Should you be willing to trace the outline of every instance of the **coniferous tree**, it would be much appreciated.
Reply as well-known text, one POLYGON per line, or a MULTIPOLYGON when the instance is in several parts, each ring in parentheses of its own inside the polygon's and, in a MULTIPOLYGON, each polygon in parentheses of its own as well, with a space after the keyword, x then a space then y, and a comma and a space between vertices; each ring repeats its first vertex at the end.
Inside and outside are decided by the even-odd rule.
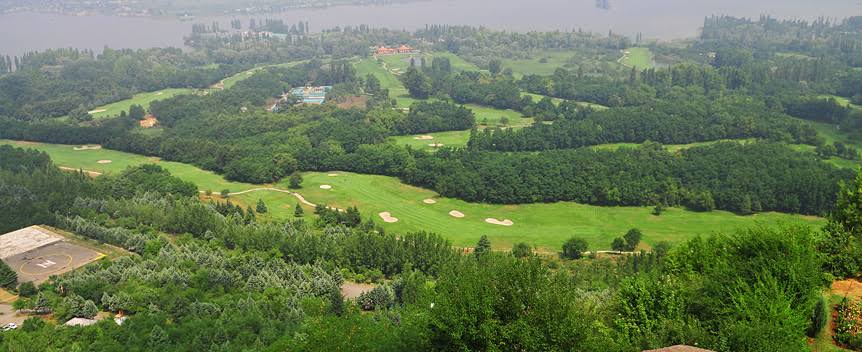
POLYGON ((16 272, 9 267, 4 261, 0 261, 0 287, 10 289, 14 289, 17 285, 18 281, 18 277, 16 272))
POLYGON ((476 246, 474 250, 474 254, 478 257, 491 252, 491 245, 490 241, 486 235, 482 235, 476 246))

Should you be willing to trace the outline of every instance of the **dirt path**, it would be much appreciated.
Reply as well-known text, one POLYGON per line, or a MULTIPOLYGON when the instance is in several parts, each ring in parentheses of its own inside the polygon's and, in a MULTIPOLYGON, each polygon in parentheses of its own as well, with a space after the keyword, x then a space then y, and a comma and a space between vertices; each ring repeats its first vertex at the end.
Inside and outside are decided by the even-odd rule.
POLYGON ((92 177, 94 177, 101 176, 103 173, 95 171, 86 170, 77 168, 73 168, 69 167, 59 166, 58 168, 62 170, 67 171, 76 172, 81 171, 87 174, 92 177))
MULTIPOLYGON (((313 203, 309 201, 300 194, 292 191, 269 187, 264 187, 260 188, 256 188, 238 192, 229 193, 228 196, 233 196, 242 195, 255 192, 267 192, 265 191, 283 193, 292 195, 298 199, 301 203, 310 207, 317 207, 317 204, 313 203)), ((342 211, 346 210, 338 208, 332 207, 326 207, 333 210, 342 211)), ((201 193, 206 193, 206 191, 198 191, 201 193)))

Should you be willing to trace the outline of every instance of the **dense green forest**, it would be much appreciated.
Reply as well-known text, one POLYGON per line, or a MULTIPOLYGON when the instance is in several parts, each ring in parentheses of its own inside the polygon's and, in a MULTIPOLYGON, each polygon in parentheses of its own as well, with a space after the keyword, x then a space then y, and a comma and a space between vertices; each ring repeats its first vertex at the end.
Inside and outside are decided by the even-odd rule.
MULTIPOLYGON (((78 172, 59 171, 45 153, 0 145, 0 234, 34 224, 48 225, 126 251, 35 286, 17 282, 9 267, 0 266, 0 284, 20 295, 15 308, 50 314, 58 322, 106 311, 131 317, 121 326, 108 319, 88 328, 59 328, 39 317, 29 318, 20 329, 0 333, 0 347, 10 351, 198 351, 409 350, 636 351, 684 343, 720 351, 805 351, 827 324, 832 307, 822 294, 833 279, 858 277, 862 270, 862 178, 858 171, 862 113, 862 21, 858 16, 840 21, 783 21, 764 16, 757 20, 710 16, 700 37, 679 43, 640 43, 670 64, 644 69, 625 67, 615 60, 640 40, 577 31, 516 33, 461 26, 429 26, 413 33, 360 26, 310 32, 306 23, 282 37, 241 40, 199 26, 188 39, 191 49, 105 50, 102 54, 65 48, 5 60, 0 77, 0 138, 80 145, 87 144, 192 164, 237 181, 266 185, 290 177, 300 187, 299 171, 344 171, 392 176, 448 197, 479 203, 514 204, 567 201, 604 206, 649 206, 658 218, 666 207, 681 206, 694 211, 728 210, 743 215, 772 211, 823 216, 829 222, 822 228, 782 225, 695 238, 672 246, 663 242, 646 251, 599 255, 582 239, 573 236, 554 253, 538 253, 522 242, 510 251, 492 251, 487 236, 469 250, 454 249, 446 239, 430 232, 388 233, 360 208, 333 209, 321 204, 307 214, 300 208, 286 222, 266 218, 267 203, 234 205, 227 190, 221 197, 201 197, 198 187, 153 164, 93 178, 78 172), (138 93, 166 88, 201 88, 198 94, 179 95, 93 121, 88 110, 138 93), (373 46, 409 44, 432 54, 409 60, 403 72, 386 69, 386 59, 370 55, 373 46), (467 143, 420 150, 394 143, 391 139, 438 132, 462 133, 467 143), (504 60, 544 60, 548 51, 579 53, 546 74, 516 73, 504 60), (326 104, 298 104, 284 93, 303 86, 333 86, 326 104), (478 120, 478 109, 524 116, 517 125, 501 118, 498 128, 478 120), (344 282, 370 282, 377 285, 354 300, 345 300, 340 290, 344 282), (158 118, 158 127, 144 130, 137 123, 146 113, 158 118), (217 83, 242 71, 241 79, 217 83)), ((858 302, 844 302, 836 313, 836 341, 858 350, 858 302)), ((617 252, 635 250, 642 233, 636 228, 612 242, 617 252)))
POLYGON ((16 227, 42 222, 134 252, 112 261, 105 260, 23 292, 17 307, 52 312, 55 318, 92 317, 97 311, 122 312, 132 318, 120 326, 109 320, 81 330, 56 328, 37 317, 27 320, 21 329, 0 334, 0 342, 7 351, 71 349, 78 350, 393 350, 491 350, 518 346, 522 350, 607 350, 630 351, 681 343, 732 351, 806 350, 805 331, 819 331, 824 323, 813 315, 826 272, 840 277, 860 272, 859 212, 862 177, 840 190, 837 211, 823 233, 800 227, 761 228, 691 240, 674 248, 613 259, 586 259, 558 262, 538 258, 528 250, 517 257, 486 251, 461 256, 433 233, 383 234, 372 226, 310 225, 301 220, 281 224, 259 223, 239 210, 190 198, 175 189, 182 183, 158 168, 143 167, 98 180, 55 170, 44 154, 4 146, 0 151, 0 184, 18 189, 23 194, 53 194, 31 179, 52 178, 47 184, 74 184, 53 197, 20 197, 15 204, 2 204, 2 214, 15 214, 16 227), (337 287, 345 280, 361 276, 391 279, 353 303, 344 301, 337 287), (153 185, 147 190, 126 187, 132 180, 153 185))

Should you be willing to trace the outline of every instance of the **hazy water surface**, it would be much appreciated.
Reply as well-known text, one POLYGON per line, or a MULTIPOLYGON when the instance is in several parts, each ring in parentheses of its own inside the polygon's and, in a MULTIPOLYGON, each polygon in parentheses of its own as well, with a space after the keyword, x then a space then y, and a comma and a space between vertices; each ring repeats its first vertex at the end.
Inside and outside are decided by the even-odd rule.
MULTIPOLYGON (((264 14, 252 16, 257 19, 280 18, 292 23, 302 20, 310 22, 312 31, 336 26, 367 24, 373 26, 412 30, 430 24, 467 24, 516 31, 543 30, 569 30, 581 28, 585 30, 604 33, 609 30, 630 35, 641 32, 647 37, 667 40, 695 36, 705 17, 714 13, 755 18, 765 13, 780 18, 814 19, 819 17, 840 18, 862 14, 862 0, 609 0, 610 9, 597 9, 595 0, 431 0, 417 3, 382 6, 345 6, 320 9, 304 9, 275 14, 264 14)), ((190 32, 192 23, 170 18, 140 18, 94 15, 90 16, 77 16, 35 13, 0 14, 0 53, 18 55, 28 51, 59 47, 70 47, 100 49, 106 45, 115 48, 135 48, 161 46, 183 46, 182 37, 190 32)), ((222 22, 225 29, 230 19, 239 18, 247 25, 249 16, 198 17, 194 22, 210 23, 214 21, 222 22)))

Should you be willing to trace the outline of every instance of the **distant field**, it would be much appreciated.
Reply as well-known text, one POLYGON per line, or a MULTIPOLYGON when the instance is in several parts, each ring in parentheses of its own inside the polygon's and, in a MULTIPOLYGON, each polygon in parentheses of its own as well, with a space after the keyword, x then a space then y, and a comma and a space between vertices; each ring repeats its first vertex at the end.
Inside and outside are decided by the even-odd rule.
POLYGON ((570 236, 579 236, 589 240, 592 249, 608 249, 613 238, 620 236, 630 228, 637 227, 645 232, 644 243, 649 246, 664 240, 674 242, 682 241, 697 235, 704 235, 719 231, 729 231, 759 223, 798 222, 819 225, 825 221, 818 218, 772 213, 744 217, 725 212, 696 213, 678 209, 671 209, 661 216, 652 216, 650 207, 598 207, 565 202, 548 204, 510 205, 493 205, 470 203, 454 199, 440 198, 432 191, 405 185, 395 178, 339 172, 337 177, 331 177, 326 173, 307 173, 301 193, 311 200, 340 208, 357 205, 365 218, 373 217, 378 224, 384 224, 377 213, 390 212, 400 222, 384 225, 390 231, 414 231, 425 230, 440 233, 459 246, 473 246, 481 235, 488 235, 495 247, 505 248, 520 241, 555 251, 570 236), (485 223, 484 218, 510 219, 515 223, 510 227, 485 223), (464 218, 454 218, 447 213, 456 209, 465 214, 464 218), (435 198, 437 204, 424 204, 423 199, 435 198), (320 189, 319 185, 331 185, 331 190, 320 189))
MULTIPOLYGON (((577 101, 576 104, 583 107, 590 107, 596 110, 603 110, 610 109, 606 106, 594 103, 577 101)), ((537 102, 545 98, 547 96, 533 93, 522 92, 522 96, 531 96, 534 102, 537 102)), ((551 97, 554 104, 559 105, 564 99, 557 98, 551 97)))
POLYGON ((509 118, 508 124, 504 127, 513 127, 518 128, 528 126, 533 123, 533 119, 524 117, 521 113, 513 110, 504 110, 473 104, 466 104, 465 106, 473 111, 475 115, 477 124, 483 127, 491 127, 504 126, 501 121, 503 117, 509 118), (487 124, 484 123, 487 119, 487 124))
MULTIPOLYGON (((369 74, 375 75, 381 82, 381 87, 389 90, 391 96, 396 99, 400 108, 407 108, 419 100, 410 97, 408 92, 396 75, 386 71, 381 65, 372 59, 361 59, 354 63, 358 75, 363 77, 369 74)), ((525 118, 518 112, 511 110, 504 110, 473 104, 466 104, 465 106, 471 109, 476 116, 477 123, 481 123, 486 120, 488 121, 488 126, 502 126, 501 120, 503 116, 509 118, 509 125, 513 127, 522 127, 532 124, 532 118, 525 118)), ((392 55, 390 56, 385 56, 386 60, 394 60, 398 55, 392 55)))
POLYGON ((224 89, 229 89, 235 85, 235 84, 252 76, 259 71, 267 67, 290 67, 298 65, 307 62, 307 59, 302 61, 290 62, 286 63, 276 64, 257 67, 238 73, 224 79, 220 82, 223 86, 224 89))
POLYGON ((446 52, 436 52, 432 53, 412 54, 403 54, 385 55, 379 56, 387 65, 388 69, 393 69, 403 73, 409 68, 410 62, 410 58, 415 58, 417 65, 421 65, 421 59, 425 57, 426 65, 431 66, 434 57, 445 57, 449 59, 453 70, 456 71, 463 71, 467 70, 472 71, 480 71, 481 69, 477 66, 452 53, 446 52))
POLYGON ((399 146, 408 145, 416 149, 432 150, 439 149, 435 146, 430 145, 432 144, 442 144, 446 146, 458 147, 467 145, 470 135, 470 130, 465 131, 453 131, 434 133, 416 135, 400 136, 391 137, 392 142, 399 146), (416 138, 425 135, 431 136, 434 138, 430 140, 416 138))
POLYGON ((848 98, 835 95, 822 95, 819 97, 824 98, 832 98, 836 100, 840 105, 857 109, 862 109, 862 106, 861 106, 851 103, 850 99, 848 98))
POLYGON ((641 47, 632 48, 626 49, 627 54, 624 55, 620 63, 627 67, 634 67, 640 70, 651 68, 654 66, 654 56, 649 48, 641 47))
MULTIPOLYGON (((440 233, 459 246, 472 246, 481 235, 489 235, 496 248, 505 248, 522 241, 555 251, 567 237, 576 235, 586 238, 594 249, 608 249, 611 239, 636 226, 645 232, 644 244, 648 246, 663 240, 678 242, 699 234, 707 234, 717 231, 728 231, 758 223, 797 222, 819 225, 825 221, 818 218, 772 213, 743 217, 725 212, 698 213, 672 208, 660 217, 652 216, 650 207, 600 207, 569 203, 514 205, 493 205, 470 203, 448 198, 437 198, 435 192, 406 185, 391 177, 342 173, 332 178, 326 173, 307 173, 301 192, 309 201, 339 207, 358 206, 366 219, 370 217, 390 231, 412 231, 425 230, 440 233), (387 211, 401 220, 393 224, 383 224, 377 213, 387 211), (508 227, 485 223, 484 218, 510 219, 515 225, 508 227), (467 216, 459 220, 447 214, 454 209, 462 212, 467 216), (427 205, 422 200, 435 197, 437 204, 427 205), (332 190, 323 190, 318 187, 324 184, 333 186, 332 190)), ((211 189, 216 193, 225 188, 233 192, 255 189, 262 186, 224 180, 221 176, 186 164, 161 161, 157 159, 105 149, 76 151, 70 146, 0 140, 0 144, 8 144, 45 151, 61 166, 111 173, 118 172, 129 166, 150 163, 160 164, 182 179, 196 183, 201 190, 211 189), (98 160, 112 160, 111 164, 99 164, 98 160)), ((258 199, 263 199, 270 210, 266 217, 277 219, 293 218, 293 208, 299 202, 292 195, 268 191, 261 191, 231 197, 234 203, 253 206, 258 199)), ((276 186, 287 189, 283 181, 276 186)), ((306 214, 312 210, 306 206, 306 214)))
POLYGON ((389 89, 390 97, 396 99, 398 107, 407 108, 416 100, 410 97, 408 92, 401 82, 398 77, 388 72, 378 63, 372 58, 361 59, 354 63, 358 76, 364 77, 371 73, 380 80, 382 88, 389 89))
POLYGON ((552 74, 559 68, 567 66, 569 60, 579 54, 575 51, 547 51, 536 53, 532 58, 515 60, 511 59, 503 59, 503 67, 511 69, 516 77, 520 77, 531 74, 547 76, 552 74))
MULTIPOLYGON (((753 139, 724 140, 700 142, 685 144, 668 144, 663 146, 667 150, 673 152, 694 147, 710 145, 725 141, 734 141, 742 143, 748 143, 756 141, 753 139)), ((605 144, 590 146, 591 149, 598 150, 616 150, 622 148, 633 148, 640 147, 642 143, 612 143, 608 144, 605 144)))
POLYGON ((151 103, 155 101, 167 99, 177 95, 194 93, 196 89, 180 88, 170 88, 152 92, 139 93, 135 95, 130 99, 120 101, 96 108, 91 111, 91 115, 97 119, 119 115, 123 110, 127 112, 132 105, 141 105, 147 110, 151 103))
MULTIPOLYGON (((674 152, 694 147, 709 145, 724 141, 734 141, 744 143, 749 143, 755 141, 756 139, 751 138, 749 139, 725 140, 715 141, 699 142, 687 144, 673 144, 663 145, 669 152, 674 152)), ((848 160, 837 157, 833 157, 824 161, 838 168, 846 168, 857 169, 862 165, 862 161, 856 160, 848 160)), ((622 148, 635 148, 643 145, 638 143, 613 143, 592 146, 589 148, 596 150, 616 150, 622 148)), ((814 153, 816 147, 802 144, 788 144, 787 146, 797 151, 814 153)))
POLYGON ((168 170, 173 174, 185 180, 193 182, 202 190, 210 189, 217 193, 223 189, 229 189, 233 192, 245 190, 258 187, 254 185, 228 181, 219 175, 188 164, 164 161, 154 158, 106 149, 88 150, 74 150, 77 146, 53 144, 0 140, 0 144, 7 144, 19 147, 40 150, 49 154, 57 166, 88 170, 103 173, 118 173, 129 167, 149 163, 157 164, 168 170), (101 160, 110 160, 112 163, 104 164, 97 163, 101 160))

